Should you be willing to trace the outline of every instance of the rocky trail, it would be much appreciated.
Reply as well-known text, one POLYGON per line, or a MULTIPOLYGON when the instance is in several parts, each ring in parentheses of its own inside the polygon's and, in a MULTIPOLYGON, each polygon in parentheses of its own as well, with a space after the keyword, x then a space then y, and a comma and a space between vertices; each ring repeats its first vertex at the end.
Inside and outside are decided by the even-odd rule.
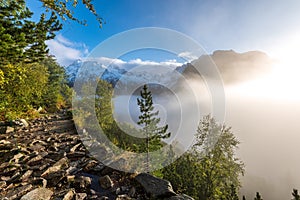
POLYGON ((131 174, 114 170, 105 166, 91 156, 82 143, 71 118, 64 114, 57 114, 55 115, 46 116, 28 122, 22 119, 14 122, 15 123, 0 124, 0 200, 11 200, 15 199, 28 200, 76 200, 93 199, 108 200, 139 199, 193 199, 185 195, 177 195, 172 189, 170 182, 152 176, 148 174, 131 174))

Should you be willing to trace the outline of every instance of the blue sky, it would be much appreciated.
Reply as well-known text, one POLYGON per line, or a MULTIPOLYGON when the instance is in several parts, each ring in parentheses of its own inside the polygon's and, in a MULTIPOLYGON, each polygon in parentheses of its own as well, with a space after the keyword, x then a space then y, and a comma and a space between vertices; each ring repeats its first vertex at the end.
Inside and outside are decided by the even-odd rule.
MULTIPOLYGON (((88 26, 86 27, 70 21, 64 22, 64 26, 63 30, 59 32, 55 41, 51 41, 49 45, 50 49, 56 56, 63 60, 65 55, 70 57, 62 62, 67 63, 74 57, 83 57, 89 53, 96 45, 115 34, 134 28, 147 27, 160 27, 172 29, 186 34, 194 39, 202 45, 206 51, 210 53, 215 50, 224 49, 232 49, 236 51, 241 52, 252 50, 260 50, 272 55, 281 54, 280 48, 288 42, 294 43, 289 39, 292 38, 298 41, 298 36, 300 33, 300 0, 289 0, 285 1, 277 0, 253 0, 251 1, 241 0, 153 0, 149 1, 143 0, 98 0, 93 2, 97 11, 104 19, 106 23, 99 30, 97 22, 92 14, 81 5, 75 9, 75 16, 88 20, 88 26), (61 44, 68 48, 61 48, 61 44), (64 49, 60 52, 58 49, 64 49)), ((41 12, 41 4, 36 0, 27 2, 30 9, 37 13, 41 12)))

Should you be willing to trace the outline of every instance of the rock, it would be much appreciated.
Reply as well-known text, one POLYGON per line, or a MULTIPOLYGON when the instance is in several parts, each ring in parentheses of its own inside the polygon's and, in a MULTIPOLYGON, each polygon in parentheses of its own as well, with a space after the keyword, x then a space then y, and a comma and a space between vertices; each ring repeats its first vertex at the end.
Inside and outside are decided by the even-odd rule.
POLYGON ((85 163, 84 167, 84 171, 90 171, 90 170, 95 168, 98 164, 98 162, 94 160, 90 160, 86 163, 85 163))
POLYGON ((22 196, 21 200, 50 200, 50 199, 53 194, 54 193, 50 190, 45 188, 38 188, 36 189, 35 189, 23 196, 22 196))
POLYGON ((41 160, 44 158, 40 155, 38 155, 34 157, 27 162, 27 165, 32 166, 34 166, 41 162, 41 160))
POLYGON ((2 188, 6 187, 6 181, 0 181, 0 189, 4 189, 2 188))
POLYGON ((173 190, 170 182, 166 180, 158 178, 146 173, 142 173, 138 175, 135 178, 142 186, 149 195, 154 198, 167 197, 176 196, 176 194, 173 190))
POLYGON ((131 199, 128 195, 124 194, 122 195, 118 195, 116 199, 117 200, 131 200, 131 199))
POLYGON ((69 175, 66 177, 68 182, 70 183, 75 181, 75 175, 69 175))
POLYGON ((53 166, 48 168, 41 176, 44 177, 45 175, 57 172, 64 168, 68 166, 68 160, 65 156, 65 158, 63 158, 56 162, 53 166))
POLYGON ((64 197, 63 200, 72 200, 74 196, 74 194, 73 190, 71 190, 67 192, 64 197))
POLYGON ((184 194, 180 194, 180 195, 173 196, 168 198, 163 199, 165 200, 193 200, 195 199, 189 196, 184 194))
POLYGON ((32 182, 33 184, 38 186, 46 188, 47 184, 47 180, 43 178, 38 177, 40 178, 33 177, 35 178, 32 180, 32 182))
POLYGON ((74 153, 81 144, 82 143, 79 143, 77 144, 70 149, 70 153, 74 153))
POLYGON ((23 125, 24 127, 28 127, 29 126, 28 122, 24 119, 20 119, 20 121, 23 125))
POLYGON ((20 159, 25 157, 23 153, 19 153, 15 155, 14 156, 9 162, 12 163, 19 163, 19 161, 20 159))
POLYGON ((104 176, 99 178, 99 183, 102 188, 105 189, 111 188, 113 186, 113 182, 112 181, 108 175, 106 175, 104 176))
POLYGON ((82 176, 78 176, 80 177, 75 177, 74 186, 76 186, 82 189, 86 189, 90 187, 91 185, 91 179, 90 177, 82 176))
POLYGON ((21 177, 21 180, 24 181, 25 181, 30 177, 33 172, 32 170, 30 170, 26 171, 21 177))
POLYGON ((45 178, 47 181, 47 185, 51 187, 56 186, 65 176, 65 172, 64 170, 60 170, 58 171, 52 172, 45 175, 42 177, 45 178))
POLYGON ((0 144, 3 145, 1 144, 6 145, 11 144, 11 142, 6 140, 0 140, 0 144))
POLYGON ((14 132, 14 128, 9 126, 7 126, 6 129, 6 134, 13 132, 14 132))
POLYGON ((19 181, 19 179, 21 176, 20 172, 16 172, 8 181, 7 179, 7 182, 12 183, 19 181))
POLYGON ((121 193, 121 188, 118 187, 115 192, 116 194, 117 195, 121 193))
POLYGON ((85 200, 87 196, 87 194, 85 193, 77 193, 76 196, 76 198, 74 199, 79 200, 85 200))
POLYGON ((132 197, 135 195, 136 191, 135 187, 133 187, 129 190, 128 194, 131 198, 132 197))
POLYGON ((14 187, 9 190, 6 195, 7 198, 10 199, 15 199, 19 198, 25 194, 26 194, 26 192, 30 191, 30 190, 32 187, 32 185, 30 184, 22 186, 16 188, 14 187))

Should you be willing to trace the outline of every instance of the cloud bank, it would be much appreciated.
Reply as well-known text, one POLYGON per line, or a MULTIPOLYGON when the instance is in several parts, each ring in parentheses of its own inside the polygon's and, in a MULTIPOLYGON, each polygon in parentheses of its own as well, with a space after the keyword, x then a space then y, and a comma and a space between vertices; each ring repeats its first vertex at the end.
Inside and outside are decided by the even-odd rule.
POLYGON ((55 56, 56 60, 57 58, 58 63, 64 66, 70 65, 73 62, 78 59, 84 58, 89 52, 88 48, 87 47, 84 43, 79 43, 73 42, 69 40, 60 34, 58 35, 57 35, 55 39, 47 41, 46 43, 49 49, 50 54, 55 56))

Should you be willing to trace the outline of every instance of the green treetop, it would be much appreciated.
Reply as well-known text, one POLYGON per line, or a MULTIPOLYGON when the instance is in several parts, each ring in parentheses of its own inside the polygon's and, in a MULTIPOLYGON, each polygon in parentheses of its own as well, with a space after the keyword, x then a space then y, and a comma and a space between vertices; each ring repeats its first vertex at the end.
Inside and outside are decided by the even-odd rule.
POLYGON ((146 136, 147 150, 147 167, 149 172, 149 162, 150 164, 149 155, 149 151, 156 150, 162 146, 161 139, 169 138, 171 134, 170 132, 167 132, 168 128, 168 125, 163 126, 159 126, 160 120, 160 118, 156 117, 159 115, 159 111, 154 111, 153 101, 151 91, 149 91, 147 85, 144 85, 142 90, 140 93, 141 98, 137 98, 137 103, 140 109, 141 114, 139 118, 138 124, 142 126, 143 128, 143 132, 146 136))

